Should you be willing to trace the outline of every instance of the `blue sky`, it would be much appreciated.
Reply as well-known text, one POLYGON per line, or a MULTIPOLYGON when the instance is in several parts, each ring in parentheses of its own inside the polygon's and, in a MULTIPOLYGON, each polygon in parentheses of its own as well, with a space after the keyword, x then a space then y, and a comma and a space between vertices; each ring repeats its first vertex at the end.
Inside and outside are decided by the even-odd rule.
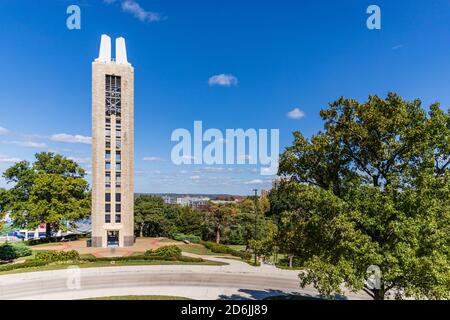
MULTIPOLYGON (((0 172, 18 159, 33 159, 33 154, 40 151, 54 151, 75 159, 89 171, 91 123, 91 62, 97 57, 101 34, 105 33, 113 37, 124 36, 127 42, 128 58, 135 68, 135 126, 136 192, 216 193, 249 194, 253 188, 270 189, 272 177, 260 175, 257 166, 246 165, 216 166, 188 165, 176 166, 170 162, 170 153, 175 144, 170 139, 172 131, 178 128, 193 130, 194 120, 202 120, 204 128, 218 128, 224 132, 228 128, 280 129, 280 152, 292 142, 292 132, 299 129, 308 137, 322 128, 319 110, 342 95, 364 101, 369 94, 384 95, 391 90, 408 99, 420 98, 426 106, 438 100, 446 110, 450 104, 450 1, 414 1, 410 0, 382 1, 347 0, 336 1, 252 0, 194 0, 141 0, 115 1, 91 0, 75 1, 53 0, 39 1, 0 1, 1 75, 0 80, 0 172), (68 30, 66 26, 66 9, 71 3, 81 7, 81 30, 68 30), (382 30, 368 30, 366 8, 372 4, 381 6, 382 30), (209 85, 208 79, 221 74, 233 75, 237 81, 229 86, 209 85), (297 108, 303 117, 294 119, 287 114, 297 108)), ((6 183, 0 179, 0 187, 6 183)))

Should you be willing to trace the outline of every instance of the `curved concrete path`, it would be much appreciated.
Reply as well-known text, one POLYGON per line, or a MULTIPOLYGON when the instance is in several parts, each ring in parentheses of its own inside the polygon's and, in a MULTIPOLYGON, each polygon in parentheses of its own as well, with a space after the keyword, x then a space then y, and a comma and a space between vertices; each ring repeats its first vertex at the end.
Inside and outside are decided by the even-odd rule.
MULTIPOLYGON (((75 270, 60 270, 13 274, 0 276, 0 299, 55 299, 59 300, 91 298, 96 297, 138 295, 157 295, 178 296, 196 299, 261 299, 268 296, 274 296, 283 294, 296 293, 308 296, 317 296, 317 291, 312 288, 299 289, 298 271, 278 269, 272 266, 253 267, 237 260, 208 256, 201 256, 205 259, 224 262, 229 264, 224 266, 174 265, 130 266, 91 268, 86 268, 75 270)), ((368 299, 366 294, 350 294, 345 298, 352 299, 368 299)), ((184 255, 199 256, 187 253, 184 255)))

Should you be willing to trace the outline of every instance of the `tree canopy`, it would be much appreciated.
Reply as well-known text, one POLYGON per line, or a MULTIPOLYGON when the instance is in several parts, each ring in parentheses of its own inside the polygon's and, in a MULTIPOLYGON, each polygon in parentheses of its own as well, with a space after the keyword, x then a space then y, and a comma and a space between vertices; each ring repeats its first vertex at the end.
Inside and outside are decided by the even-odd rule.
POLYGON ((279 173, 284 179, 270 194, 271 214, 277 219, 279 228, 278 240, 285 251, 296 255, 302 260, 305 271, 300 274, 301 285, 313 284, 325 297, 342 292, 342 284, 354 291, 364 288, 377 299, 384 299, 386 292, 393 292, 397 298, 409 297, 439 299, 450 298, 450 114, 443 111, 438 104, 434 104, 425 111, 420 100, 406 101, 397 95, 390 92, 385 99, 371 95, 366 103, 360 103, 353 99, 340 98, 320 113, 324 123, 324 130, 307 139, 299 132, 294 133, 294 142, 280 157, 279 173), (366 280, 371 266, 377 266, 381 272, 380 286, 372 286, 366 280))
POLYGON ((33 229, 42 224, 47 224, 47 234, 60 230, 64 230, 73 225, 75 221, 87 217, 90 213, 90 199, 88 182, 84 179, 85 175, 84 169, 75 162, 55 153, 37 153, 35 162, 31 163, 24 161, 15 164, 4 172, 3 176, 8 184, 12 184, 11 189, 2 192, 0 199, 0 208, 10 212, 10 217, 16 227, 33 229))

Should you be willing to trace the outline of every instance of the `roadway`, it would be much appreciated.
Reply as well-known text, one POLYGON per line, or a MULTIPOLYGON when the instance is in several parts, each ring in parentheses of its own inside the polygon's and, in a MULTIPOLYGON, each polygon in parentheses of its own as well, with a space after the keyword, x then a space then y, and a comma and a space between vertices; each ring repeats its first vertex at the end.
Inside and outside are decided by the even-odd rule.
MULTIPOLYGON (((221 261, 229 264, 224 266, 180 265, 118 266, 95 268, 83 268, 76 271, 70 270, 60 270, 13 274, 0 276, 0 300, 12 299, 35 300, 67 300, 111 296, 144 295, 157 295, 178 296, 196 299, 212 300, 219 299, 259 299, 270 296, 295 293, 313 297, 317 296, 317 291, 313 287, 299 288, 298 271, 278 269, 272 266, 252 267, 245 263, 234 260, 204 256, 205 259, 221 261)), ((368 295, 347 293, 346 299, 367 299, 368 295)))

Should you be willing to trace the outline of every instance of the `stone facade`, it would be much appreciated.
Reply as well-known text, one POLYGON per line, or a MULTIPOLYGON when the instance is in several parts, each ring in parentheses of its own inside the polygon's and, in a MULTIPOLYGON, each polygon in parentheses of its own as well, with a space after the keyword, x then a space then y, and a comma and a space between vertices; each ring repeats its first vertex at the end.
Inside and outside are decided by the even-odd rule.
MULTIPOLYGON (((134 245, 134 68, 125 61, 120 63, 109 59, 99 59, 92 63, 92 246, 97 247, 120 246, 118 247, 130 246, 134 245), (107 113, 106 90, 107 76, 120 77, 120 113, 107 113), (110 178, 106 178, 108 171, 110 178)), ((106 36, 102 36, 102 47, 104 40, 106 36)))

